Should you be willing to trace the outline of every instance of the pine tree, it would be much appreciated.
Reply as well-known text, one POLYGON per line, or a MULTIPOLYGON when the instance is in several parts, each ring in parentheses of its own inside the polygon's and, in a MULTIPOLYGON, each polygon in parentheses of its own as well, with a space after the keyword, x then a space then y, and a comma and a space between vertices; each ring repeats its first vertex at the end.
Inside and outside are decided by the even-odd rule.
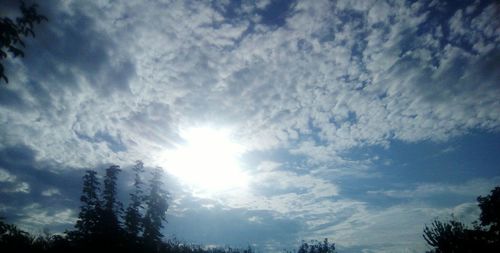
POLYGON ((144 219, 144 232, 143 236, 146 243, 148 245, 155 248, 159 246, 161 242, 163 236, 161 232, 163 226, 162 222, 166 220, 166 212, 168 208, 168 201, 167 203, 168 194, 163 188, 164 185, 162 181, 163 177, 163 172, 161 168, 157 168, 153 171, 150 183, 151 189, 146 201, 147 208, 146 213, 144 219))
POLYGON ((97 234, 99 231, 100 223, 101 219, 100 215, 102 211, 102 204, 99 195, 100 190, 98 181, 97 176, 97 172, 92 170, 87 170, 83 178, 83 187, 82 194, 80 200, 82 203, 81 209, 75 227, 77 230, 77 236, 80 239, 90 239, 91 236, 97 234))
POLYGON ((143 185, 141 175, 144 171, 144 166, 142 161, 137 161, 133 169, 135 173, 134 184, 134 192, 130 194, 130 203, 125 213, 125 218, 124 216, 125 224, 125 228, 127 233, 130 238, 137 241, 143 228, 141 211, 144 207, 143 206, 144 194, 142 189, 143 185))
POLYGON ((108 237, 116 237, 119 233, 121 229, 119 220, 118 218, 122 208, 121 203, 117 199, 117 177, 119 172, 121 171, 119 166, 113 165, 106 169, 106 174, 104 180, 104 187, 102 196, 103 202, 102 218, 103 230, 102 232, 108 237))

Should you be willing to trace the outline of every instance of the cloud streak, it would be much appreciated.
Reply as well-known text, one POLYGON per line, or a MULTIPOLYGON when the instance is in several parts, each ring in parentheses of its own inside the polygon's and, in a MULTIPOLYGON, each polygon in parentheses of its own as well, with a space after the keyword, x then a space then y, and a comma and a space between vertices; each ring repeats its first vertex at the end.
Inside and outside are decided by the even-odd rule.
MULTIPOLYGON (((190 1, 152 1, 145 5, 142 1, 129 1, 125 3, 68 1, 45 1, 40 9, 51 21, 40 26, 35 39, 29 40, 25 58, 7 61, 12 85, 0 87, 0 147, 3 151, 0 178, 2 193, 33 195, 35 191, 44 198, 64 198, 67 194, 57 180, 41 186, 28 173, 47 175, 47 179, 60 174, 109 163, 130 164, 138 158, 153 166, 164 151, 183 141, 178 132, 191 126, 208 125, 230 127, 236 133, 234 138, 247 147, 250 158, 245 168, 252 177, 253 190, 222 195, 215 203, 222 208, 251 210, 246 214, 234 214, 251 224, 260 224, 253 212, 265 211, 264 220, 286 219, 311 234, 338 238, 348 247, 359 247, 383 241, 377 250, 396 251, 414 245, 415 227, 436 213, 444 212, 436 207, 398 204, 385 210, 374 210, 370 203, 343 194, 343 179, 367 180, 384 179, 384 171, 377 170, 373 158, 351 159, 352 150, 375 147, 390 148, 393 142, 416 143, 428 141, 442 143, 476 131, 498 134, 500 123, 499 49, 500 31, 496 4, 488 1, 468 1, 459 6, 445 1, 376 1, 295 1, 285 5, 270 0, 249 3, 190 1), (389 234, 387 238, 364 237, 364 232, 403 226, 412 227, 412 231, 397 237, 412 243, 392 246, 389 234), (413 224, 393 224, 388 219, 391 215, 406 220, 416 218, 413 224), (42 163, 41 168, 23 164, 23 153, 31 163, 42 163), (280 153, 286 158, 265 156, 280 153), (12 161, 13 154, 20 157, 19 161, 12 161), (28 168, 21 174, 16 168, 28 168), (365 241, 355 241, 355 237, 363 237, 365 241)), ((460 195, 464 192, 484 192, 484 187, 471 180, 465 189, 440 184, 415 182, 414 188, 388 190, 384 186, 373 189, 367 195, 402 199, 431 197, 437 191, 460 195)), ((52 215, 68 222, 75 215, 62 205, 58 210, 37 212, 29 222, 36 224, 52 215)), ((21 204, 30 210, 27 201, 21 204)), ((11 205, 18 203, 8 197, 11 205)))

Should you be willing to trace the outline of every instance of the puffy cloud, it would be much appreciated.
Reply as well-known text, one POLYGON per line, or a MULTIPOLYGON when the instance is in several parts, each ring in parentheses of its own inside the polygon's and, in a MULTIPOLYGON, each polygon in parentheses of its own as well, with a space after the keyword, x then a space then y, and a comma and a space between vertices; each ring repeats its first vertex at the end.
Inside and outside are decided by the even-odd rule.
MULTIPOLYGON (((220 197, 218 204, 226 207, 268 211, 277 217, 300 219, 312 230, 337 231, 361 221, 357 216, 367 212, 366 203, 342 197, 342 189, 335 180, 343 177, 370 178, 381 176, 370 159, 349 160, 349 152, 356 148, 388 146, 393 142, 445 141, 475 130, 498 133, 500 122, 499 58, 500 28, 493 3, 468 2, 461 7, 452 8, 439 1, 408 2, 404 1, 299 1, 281 5, 273 1, 243 2, 162 1, 92 2, 54 0, 41 3, 41 10, 51 20, 37 28, 37 38, 27 40, 26 58, 9 60, 6 65, 12 84, 0 86, 0 146, 2 153, 1 188, 31 196, 36 193, 47 198, 61 198, 74 194, 57 189, 64 183, 48 179, 61 173, 76 181, 78 177, 68 171, 111 163, 128 164, 140 158, 150 165, 167 149, 182 141, 178 132, 187 127, 206 124, 229 126, 237 133, 235 138, 246 146, 249 152, 283 152, 289 160, 298 160, 302 167, 282 163, 275 157, 255 156, 255 165, 268 159, 267 169, 248 166, 256 190, 220 197), (43 175, 48 183, 38 183, 28 174, 43 175), (347 217, 350 222, 341 222, 338 217, 347 217), (15 169, 27 169, 21 173, 15 169)), ((425 196, 441 191, 450 192, 450 186, 423 184, 412 189, 376 190, 372 193, 401 198, 425 196)), ((385 219, 395 213, 406 219, 401 210, 395 207, 379 214, 385 219)), ((412 214, 422 218, 427 209, 417 209, 412 214)), ((36 223, 46 219, 47 212, 38 213, 36 223)), ((380 228, 367 220, 366 231, 380 228)), ((355 245, 351 234, 342 239, 355 245)), ((470 189, 485 189, 471 182, 470 189)), ((63 208, 53 214, 67 215, 63 208)), ((456 189, 458 195, 467 190, 456 189)))
POLYGON ((58 226, 67 227, 75 223, 76 217, 73 210, 69 209, 55 210, 49 210, 51 211, 41 209, 42 207, 38 204, 33 204, 23 208, 25 216, 18 221, 21 227, 30 231, 34 232, 38 230, 38 233, 41 228, 48 228, 48 226, 53 228, 58 226))
POLYGON ((272 29, 253 20, 231 21, 226 14, 206 3, 154 3, 147 6, 133 2, 113 7, 106 2, 84 5, 70 1, 59 7, 45 7, 50 18, 62 22, 44 24, 29 53, 42 50, 44 56, 29 58, 24 65, 20 62, 13 64, 19 68, 13 79, 23 85, 1 89, 13 97, 3 102, 16 106, 15 110, 4 108, 5 116, 2 125, 9 135, 3 137, 3 143, 23 143, 37 149, 41 158, 53 159, 74 165, 93 164, 97 161, 126 161, 129 153, 137 154, 133 158, 150 158, 149 150, 167 148, 169 143, 178 141, 176 134, 179 128, 209 121, 234 125, 240 132, 240 138, 254 149, 291 148, 316 160, 335 159, 339 151, 366 145, 387 145, 393 138, 407 141, 444 140, 476 128, 494 130, 498 128, 497 73, 491 70, 496 63, 498 38, 494 24, 478 30, 494 14, 490 5, 476 12, 457 10, 447 23, 439 23, 438 27, 447 26, 452 33, 443 35, 434 29, 426 29, 427 23, 433 22, 431 5, 401 2, 376 4, 337 2, 301 2, 291 6, 283 26, 272 29), (471 36, 469 43, 484 51, 472 53, 467 45, 459 42, 455 35, 461 33, 458 29, 475 32, 478 36, 471 36), (460 20, 469 25, 457 25, 460 20), (149 121, 149 117, 164 121, 149 121))

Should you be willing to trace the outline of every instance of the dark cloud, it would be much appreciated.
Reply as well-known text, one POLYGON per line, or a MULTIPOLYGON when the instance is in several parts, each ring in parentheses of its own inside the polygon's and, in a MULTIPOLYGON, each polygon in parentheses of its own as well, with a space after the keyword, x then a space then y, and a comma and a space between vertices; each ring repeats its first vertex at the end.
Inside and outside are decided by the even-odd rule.
POLYGON ((6 217, 9 222, 17 222, 31 215, 25 208, 35 204, 41 209, 48 211, 49 215, 59 210, 69 208, 74 210, 78 207, 81 181, 83 171, 78 169, 68 168, 56 163, 37 161, 35 151, 25 145, 12 146, 5 147, 0 150, 0 167, 11 176, 11 180, 0 182, 0 198, 5 208, 5 212, 1 215, 6 217), (28 187, 25 191, 11 192, 12 188, 19 184, 23 184, 28 187))
POLYGON ((69 12, 55 1, 49 1, 40 5, 40 12, 47 16, 50 22, 45 22, 36 27, 36 38, 27 40, 26 56, 24 60, 29 80, 28 84, 31 88, 30 93, 35 94, 44 106, 43 101, 50 101, 52 97, 60 95, 64 96, 66 90, 82 91, 81 77, 85 78, 92 87, 97 90, 99 95, 106 96, 113 92, 129 92, 128 82, 135 75, 135 67, 130 57, 127 57, 125 52, 121 51, 117 52, 120 40, 97 26, 97 21, 82 11, 76 3, 70 5, 76 8, 69 12))
MULTIPOLYGON (((353 250, 364 249, 400 252, 412 245, 421 250, 421 225, 434 216, 452 211, 465 198, 454 198, 456 186, 436 187, 454 178, 453 184, 460 184, 471 178, 497 176, 494 155, 483 150, 496 150, 493 145, 462 153, 463 158, 442 155, 435 164, 421 157, 441 151, 419 143, 446 143, 477 130, 497 136, 500 124, 498 73, 499 45, 495 6, 491 1, 463 1, 457 4, 447 1, 305 1, 235 1, 223 2, 185 1, 181 2, 139 1, 53 1, 40 1, 40 11, 50 19, 36 28, 37 37, 26 41, 26 57, 6 61, 11 84, 0 86, 0 191, 3 211, 20 224, 49 224, 62 228, 51 216, 70 224, 78 209, 83 168, 96 168, 101 176, 111 161, 125 166, 120 178, 121 198, 126 205, 131 178, 130 164, 139 159, 152 166, 161 165, 166 151, 184 143, 180 131, 203 125, 234 128, 235 138, 248 149, 240 161, 251 178, 250 190, 212 196, 196 196, 193 189, 172 177, 164 179, 172 193, 168 231, 193 242, 246 244, 242 238, 268 245, 287 244, 301 236, 334 237, 353 250), (427 195, 419 186, 437 188, 441 193, 427 195), (423 203, 408 203, 410 198, 419 198, 423 203), (394 244, 395 237, 407 244, 394 244), (384 229, 387 233, 372 233, 384 229)), ((6 1, 0 12, 15 13, 17 1, 6 1)))

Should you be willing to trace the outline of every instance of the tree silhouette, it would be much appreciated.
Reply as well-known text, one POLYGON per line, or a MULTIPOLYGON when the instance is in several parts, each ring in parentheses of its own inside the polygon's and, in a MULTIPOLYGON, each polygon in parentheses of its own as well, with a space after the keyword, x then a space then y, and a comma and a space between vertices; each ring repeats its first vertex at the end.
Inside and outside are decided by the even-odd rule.
POLYGON ((148 248, 152 252, 158 252, 163 244, 161 231, 162 223, 166 221, 166 212, 168 208, 167 198, 168 194, 164 187, 162 180, 162 169, 158 168, 152 171, 152 177, 149 183, 150 189, 148 197, 143 195, 141 174, 144 170, 142 162, 138 161, 135 167, 134 192, 130 194, 131 202, 124 216, 124 224, 120 221, 122 209, 121 203, 117 198, 117 181, 120 170, 119 166, 113 165, 107 168, 103 183, 103 190, 101 195, 96 171, 88 170, 83 178, 83 187, 81 199, 83 204, 76 225, 77 231, 67 232, 69 238, 79 244, 87 241, 86 250, 98 249, 115 250, 124 250, 126 246, 128 250, 139 249, 141 245, 148 248), (146 209, 144 217, 140 214, 144 205, 146 209))
POLYGON ((498 228, 498 223, 500 216, 499 208, 500 204, 500 187, 496 187, 491 192, 491 194, 485 197, 478 196, 479 206, 481 210, 480 221, 480 226, 476 221, 473 228, 469 228, 462 223, 454 219, 447 222, 436 220, 430 226, 425 226, 423 236, 428 245, 432 247, 431 253, 438 253, 497 252, 500 247, 500 238, 498 228))
MULTIPOLYGON (((237 249, 229 247, 206 249, 202 246, 189 244, 173 239, 162 241, 161 225, 166 221, 166 212, 168 208, 168 192, 164 189, 162 168, 158 168, 152 171, 148 196, 144 197, 142 175, 144 171, 144 166, 142 162, 138 161, 133 169, 135 173, 134 190, 131 194, 131 203, 123 218, 125 222, 120 223, 120 215, 121 205, 117 198, 118 192, 117 182, 120 171, 119 166, 114 165, 107 168, 104 178, 102 193, 96 170, 87 170, 83 178, 82 194, 80 199, 82 203, 74 231, 66 231, 65 235, 51 235, 47 232, 39 236, 34 236, 18 228, 14 225, 6 224, 0 217, 0 252, 5 253, 26 253, 35 252, 39 253, 48 252, 53 253, 62 252, 119 252, 126 253, 130 252, 155 253, 250 253, 254 251, 250 248, 246 249, 237 249), (146 207, 145 214, 141 219, 142 207, 146 207), (124 236, 124 230, 129 236, 124 236)), ((308 253, 320 253, 333 252, 334 246, 326 240, 322 243, 307 245, 308 253)))
POLYGON ((5 17, 0 17, 0 79, 2 79, 8 84, 8 79, 5 73, 2 61, 8 57, 8 53, 11 53, 15 57, 19 56, 24 57, 24 53, 22 49, 26 46, 22 38, 29 36, 35 37, 34 28, 34 24, 38 24, 45 20, 45 21, 49 21, 45 16, 38 14, 37 10, 38 6, 34 4, 30 6, 26 6, 24 2, 21 2, 20 10, 23 16, 16 18, 15 22, 9 18, 5 17))
POLYGON ((30 235, 24 231, 20 230, 16 226, 11 224, 7 224, 3 222, 3 218, 0 217, 0 249, 2 249, 2 252, 27 252, 31 250, 31 245, 32 239, 30 235))
POLYGON ((435 248, 435 250, 430 252, 440 253, 443 252, 476 252, 474 251, 477 247, 474 238, 472 230, 466 228, 464 224, 454 219, 448 222, 443 222, 436 220, 432 223, 431 227, 425 227, 423 236, 427 244, 435 248))
POLYGON ((500 249, 500 187, 496 186, 493 190, 491 190, 490 194, 484 197, 480 196, 477 199, 479 203, 478 205, 481 210, 480 220, 480 224, 486 228, 487 228, 487 232, 485 236, 487 241, 491 248, 500 249))
POLYGON ((75 236, 79 239, 84 239, 88 240, 95 235, 100 233, 102 206, 101 201, 99 197, 100 190, 99 186, 99 182, 97 178, 97 172, 92 170, 87 170, 83 178, 83 184, 82 195, 80 200, 83 204, 80 209, 80 212, 75 227, 77 229, 76 233, 70 235, 75 236))
POLYGON ((163 172, 161 168, 156 168, 152 173, 152 177, 150 181, 150 192, 147 197, 146 204, 146 213, 144 219, 144 232, 143 236, 146 244, 151 247, 157 249, 160 244, 161 240, 163 236, 161 232, 162 225, 163 221, 166 221, 166 212, 168 208, 168 201, 167 203, 168 194, 163 188, 163 172))
POLYGON ((500 237, 500 187, 495 187, 491 192, 491 194, 484 197, 480 196, 477 199, 479 203, 478 205, 481 210, 480 220, 482 226, 490 226, 490 231, 500 237))
POLYGON ((143 218, 141 212, 143 208, 143 200, 145 199, 144 194, 142 189, 143 185, 141 176, 144 171, 144 165, 141 161, 137 161, 133 169, 134 173, 134 192, 130 194, 130 203, 125 213, 124 222, 126 231, 129 239, 134 240, 134 242, 138 242, 139 236, 142 231, 143 227, 143 218))
POLYGON ((116 244, 120 241, 120 237, 122 234, 122 230, 120 224, 119 217, 122 207, 121 203, 117 199, 117 179, 120 172, 120 167, 116 165, 113 165, 106 169, 106 173, 104 179, 104 188, 102 194, 103 203, 103 207, 100 219, 101 223, 101 227, 103 235, 103 239, 109 244, 116 244))
POLYGON ((316 240, 312 240, 308 243, 306 242, 302 242, 297 252, 298 253, 335 253, 335 247, 334 243, 329 243, 327 238, 326 238, 321 242, 316 240))

